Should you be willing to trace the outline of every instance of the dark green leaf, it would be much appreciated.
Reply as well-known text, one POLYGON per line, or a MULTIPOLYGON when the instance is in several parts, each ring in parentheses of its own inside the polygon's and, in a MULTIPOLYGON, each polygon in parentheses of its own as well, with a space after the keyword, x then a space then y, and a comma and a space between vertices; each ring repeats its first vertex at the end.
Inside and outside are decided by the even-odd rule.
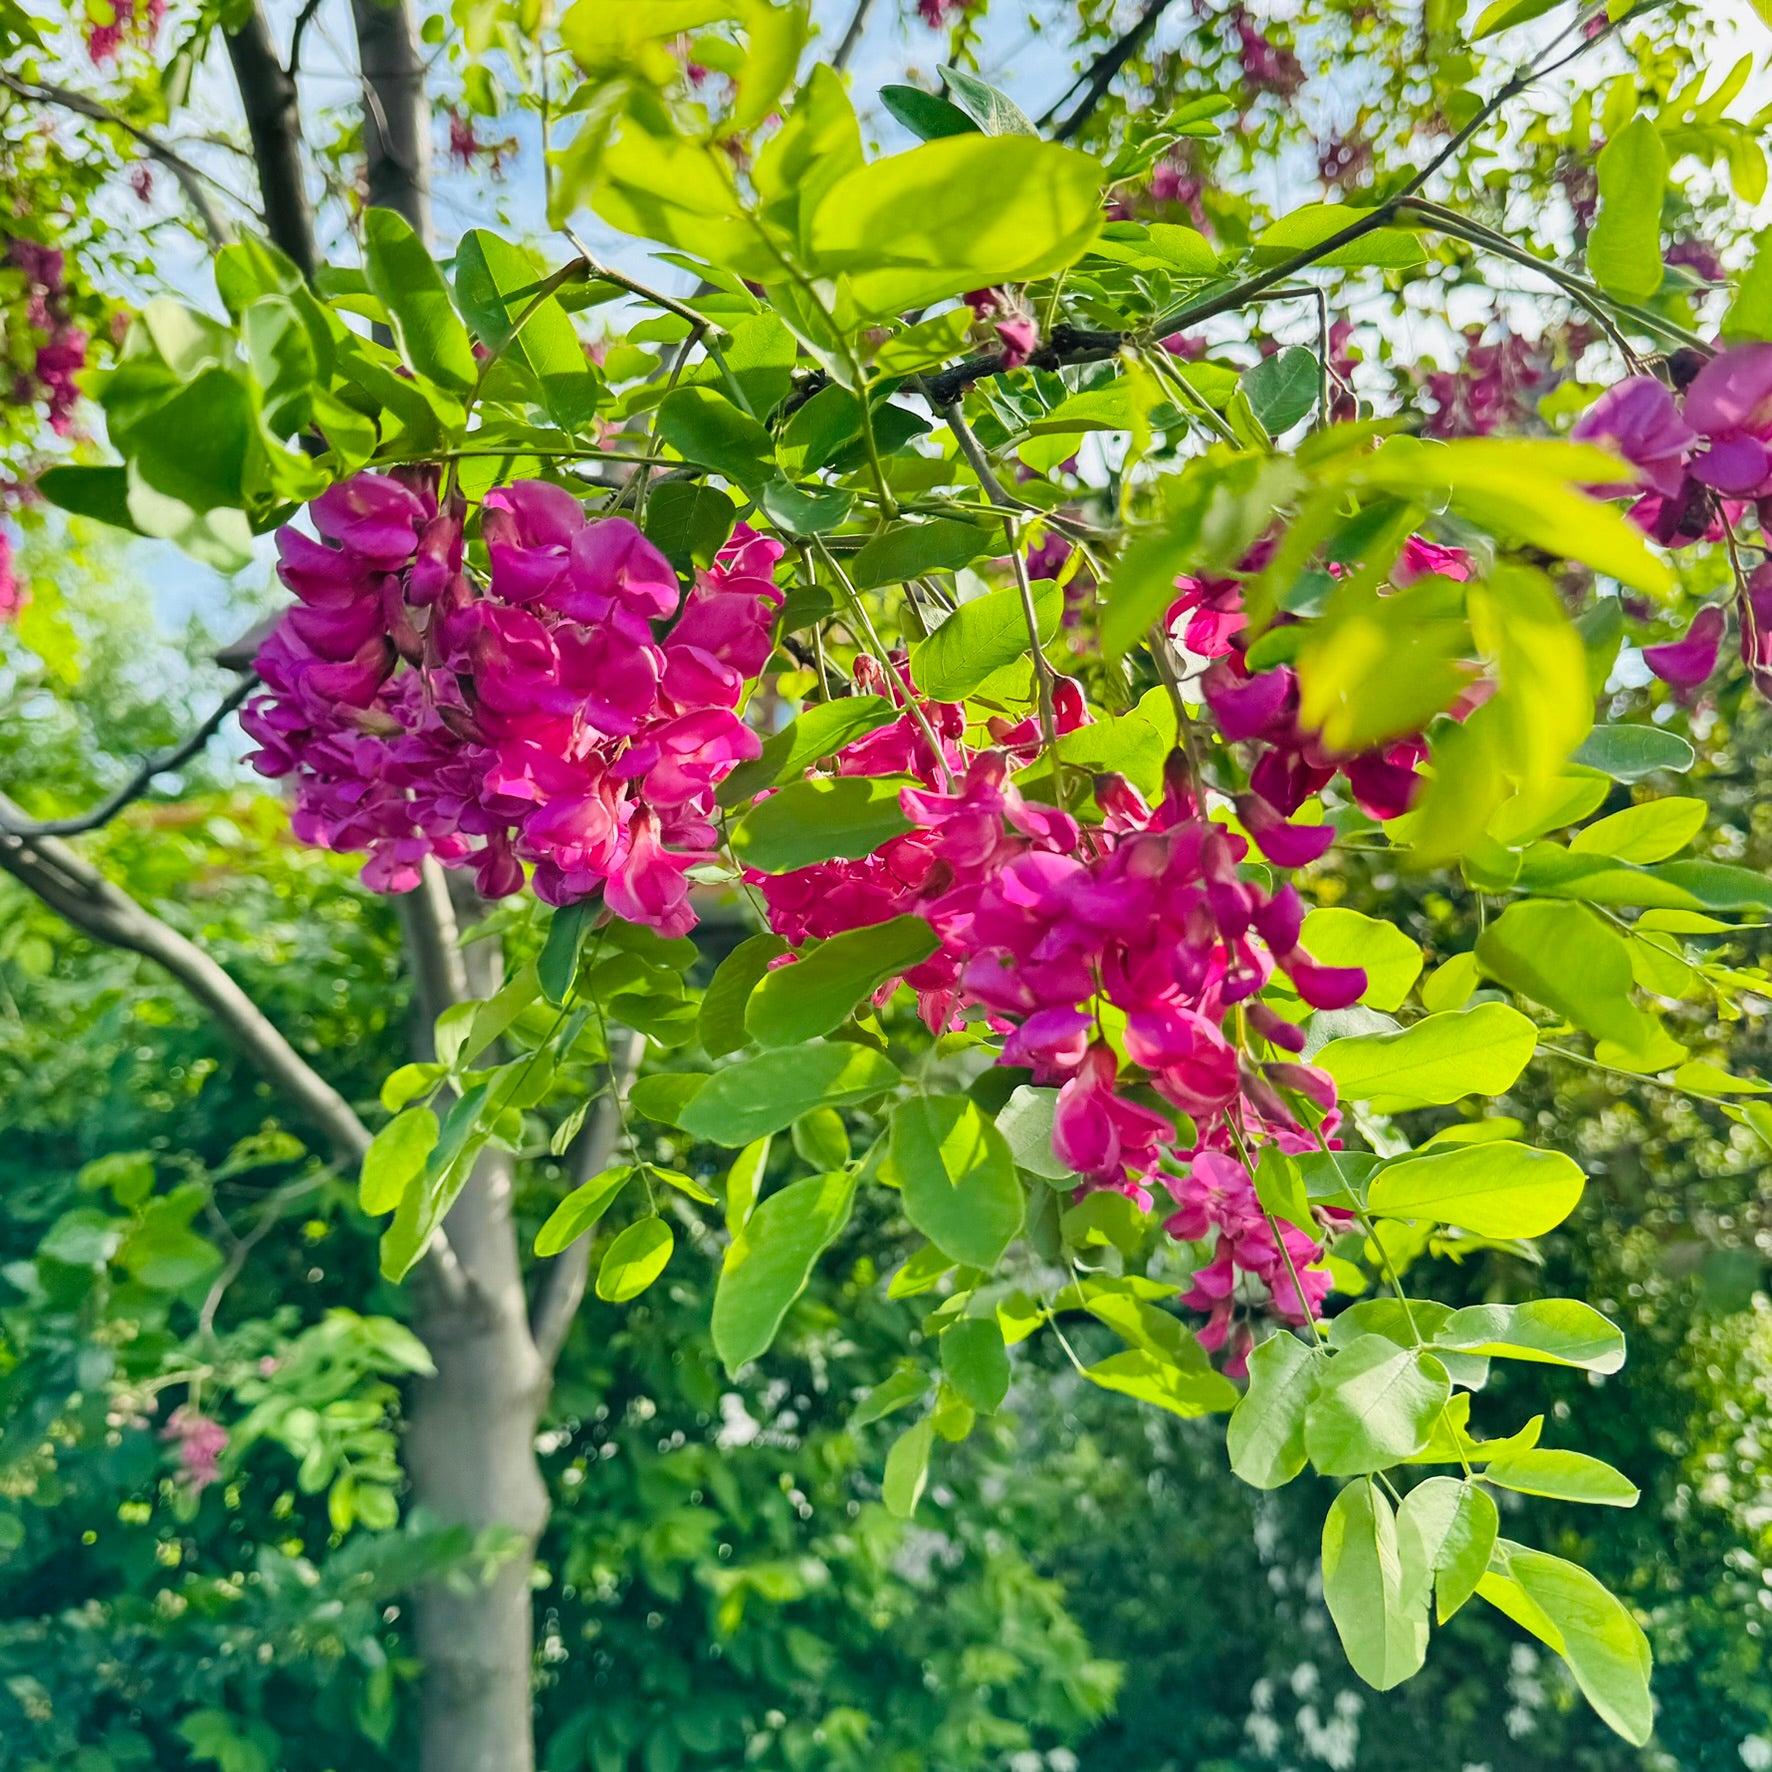
POLYGON ((880 88, 879 97, 882 104, 891 115, 920 140, 927 141, 955 135, 980 133, 978 124, 960 108, 946 99, 911 86, 900 84, 889 84, 880 88))
POLYGON ((1019 135, 1037 137, 1039 133, 1032 121, 1008 96, 975 75, 950 65, 941 65, 937 71, 955 102, 988 135, 1019 135))
POLYGON ((939 1336, 943 1373, 956 1392, 979 1414, 992 1414, 1001 1406, 1008 1389, 1011 1371, 1002 1332, 994 1318, 961 1318, 939 1336))
POLYGON ((1320 366, 1314 352, 1299 346, 1287 346, 1264 358, 1242 376, 1240 384, 1258 421, 1271 436, 1278 436, 1306 417, 1317 405, 1320 388, 1320 366))
POLYGON ((771 962, 789 950, 784 938, 768 931, 749 936, 721 961, 703 997, 697 1028, 703 1048, 714 1058, 739 1050, 750 1042, 744 1018, 752 992, 767 973, 771 962))
POLYGON ((653 487, 646 500, 645 533, 680 574, 688 575, 696 567, 708 568, 733 531, 738 512, 730 496, 719 488, 682 482, 669 482, 653 487))

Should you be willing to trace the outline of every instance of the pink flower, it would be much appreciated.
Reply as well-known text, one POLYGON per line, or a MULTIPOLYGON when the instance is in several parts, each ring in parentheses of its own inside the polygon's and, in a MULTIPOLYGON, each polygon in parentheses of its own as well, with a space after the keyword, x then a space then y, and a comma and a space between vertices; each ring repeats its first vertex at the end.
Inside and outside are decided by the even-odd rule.
POLYGON ((191 1404, 184 1404, 172 1413, 160 1435, 161 1439, 175 1444, 181 1482, 195 1494, 219 1479, 219 1457, 228 1445, 229 1434, 221 1424, 207 1417, 191 1404))
POLYGON ((15 620, 28 600, 29 594, 18 578, 15 565, 13 543, 10 535, 4 528, 0 528, 0 622, 15 620))
POLYGON ((1772 455, 1766 444, 1772 437, 1772 343, 1755 343, 1723 351, 1705 363, 1691 383, 1685 397, 1684 418, 1709 444, 1692 458, 1692 472, 1700 481, 1728 495, 1755 496, 1772 481, 1772 455))
POLYGON ((1725 623, 1724 609, 1719 604, 1708 604, 1699 610, 1681 640, 1643 647, 1643 658, 1653 674, 1677 688, 1692 689, 1706 681, 1715 671, 1725 623))
POLYGON ((1653 376, 1639 375, 1611 386, 1579 419, 1570 433, 1576 442, 1607 444, 1643 473, 1644 478, 1660 493, 1672 497, 1684 480, 1684 457, 1698 439, 1690 424, 1681 418, 1667 389, 1653 376))
POLYGON ((1017 368, 1027 363, 1039 344, 1038 330, 1032 318, 1020 314, 996 323, 995 330, 1001 343, 1001 355, 1003 366, 1007 369, 1017 368))

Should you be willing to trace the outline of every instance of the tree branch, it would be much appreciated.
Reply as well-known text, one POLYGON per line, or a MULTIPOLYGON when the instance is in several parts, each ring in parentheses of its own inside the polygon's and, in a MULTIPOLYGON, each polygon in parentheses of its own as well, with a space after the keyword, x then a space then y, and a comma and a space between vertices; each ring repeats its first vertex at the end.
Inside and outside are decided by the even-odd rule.
POLYGON ((253 147, 267 231, 273 243, 297 265, 305 279, 312 280, 319 263, 306 180, 302 126, 296 82, 279 60, 262 0, 256 0, 241 26, 225 38, 253 147))
POLYGON ((987 353, 972 357, 927 379, 929 399, 941 408, 952 404, 975 382, 1024 365, 1051 371, 1067 365, 1106 360, 1116 356, 1132 335, 1123 332, 1087 330, 1061 323, 1053 328, 1048 339, 1030 355, 1015 362, 1007 362, 1003 353, 987 353))
MULTIPOLYGON (((607 1070, 606 1086, 587 1122, 569 1148, 568 1174, 575 1188, 608 1167, 622 1128, 621 1100, 632 1083, 645 1045, 639 1033, 621 1028, 615 1034, 607 1070)), ((531 1333, 544 1367, 552 1371, 583 1298, 587 1281, 591 1237, 582 1237, 552 1261, 542 1279, 531 1314, 531 1333)))
POLYGON ((1065 141, 1076 135, 1096 109, 1120 71, 1149 38, 1172 0, 1148 0, 1139 18, 1082 73, 1039 121, 1042 128, 1050 125, 1064 102, 1079 85, 1087 85, 1084 94, 1074 111, 1054 131, 1054 140, 1065 141))
POLYGON ((291 44, 287 68, 288 74, 292 81, 299 76, 303 41, 306 32, 322 4, 322 0, 305 0, 292 28, 291 44))
POLYGON ((178 769, 201 752, 234 712, 260 684, 255 672, 250 674, 226 696, 207 720, 175 748, 144 762, 121 788, 87 813, 65 818, 36 821, 12 818, 0 810, 0 834, 28 839, 76 835, 99 828, 144 794, 157 776, 178 769))
MULTIPOLYGON (((98 870, 55 837, 21 837, 8 831, 0 832, 0 865, 71 924, 96 939, 152 959, 172 975, 218 1021, 245 1055, 322 1134, 340 1159, 355 1168, 372 1140, 368 1129, 342 1096, 302 1058, 233 978, 210 955, 104 878, 98 870)), ((19 808, 0 794, 0 813, 10 826, 20 818, 19 808)))
POLYGON ((830 65, 840 73, 845 71, 864 34, 875 0, 856 0, 856 4, 845 32, 831 58, 830 65))
POLYGON ((52 105, 88 119, 121 130, 139 144, 147 155, 172 173, 212 244, 218 248, 233 242, 235 235, 231 222, 215 206, 206 187, 211 186, 234 201, 239 201, 229 190, 153 132, 136 125, 102 103, 72 89, 53 83, 28 81, 0 69, 0 86, 28 102, 52 105))

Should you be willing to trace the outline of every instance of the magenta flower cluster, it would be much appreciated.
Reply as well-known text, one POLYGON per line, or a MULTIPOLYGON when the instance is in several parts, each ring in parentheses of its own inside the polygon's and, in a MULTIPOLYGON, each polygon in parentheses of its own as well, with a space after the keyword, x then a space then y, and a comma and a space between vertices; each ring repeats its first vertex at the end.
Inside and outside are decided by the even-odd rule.
POLYGON ((268 690, 243 712, 261 773, 295 778, 297 835, 333 850, 368 852, 365 881, 382 892, 410 890, 426 857, 473 870, 481 893, 496 898, 521 889, 527 863, 537 895, 556 905, 602 893, 617 914, 677 936, 693 926, 688 871, 713 855, 714 788, 735 763, 758 755, 761 742, 736 714, 747 680, 762 668, 781 595, 770 578, 782 548, 742 528, 684 598, 670 563, 625 519, 590 520, 570 492, 536 481, 490 493, 480 521, 486 573, 468 570, 460 506, 439 507, 432 477, 362 474, 329 490, 309 508, 317 536, 281 530, 279 575, 298 600, 262 647, 257 664, 268 690))
POLYGON ((220 1478, 219 1461, 229 1442, 227 1429, 189 1403, 174 1410, 159 1437, 173 1446, 180 1480, 192 1493, 200 1493, 220 1478))
POLYGON ((75 377, 86 367, 88 337, 68 316, 64 254, 61 250, 16 236, 6 243, 6 260, 23 275, 26 285, 25 324, 31 335, 30 368, 17 373, 10 396, 16 404, 30 405, 40 398, 46 406, 49 425, 57 436, 70 436, 74 427, 73 413, 79 396, 75 377))
MULTIPOLYGON (((1290 988, 1269 994, 1302 1008, 1348 1006, 1366 987, 1362 970, 1321 966, 1299 945, 1304 906, 1290 883, 1271 888, 1243 876, 1249 839, 1207 816, 1179 756, 1172 758, 1163 795, 1154 809, 1124 778, 1103 773, 1091 781, 1099 824, 1024 796, 1011 775, 1041 755, 1037 721, 1000 725, 990 749, 962 750, 963 710, 954 704, 919 703, 927 733, 911 713, 843 749, 834 761, 840 775, 914 775, 922 785, 901 788, 900 807, 913 828, 858 861, 833 861, 781 875, 750 874, 775 930, 797 943, 915 912, 931 924, 941 945, 906 975, 933 1030, 979 1015, 1005 1038, 1001 1063, 1028 1068, 1037 1084, 1058 1086, 1053 1148, 1089 1189, 1116 1189, 1148 1210, 1158 1187, 1177 1205, 1176 1234, 1206 1236, 1198 1190, 1186 1160, 1276 1141, 1290 1151, 1312 1150, 1337 1127, 1334 1085, 1325 1072, 1297 1061, 1303 1031, 1261 995, 1283 973, 1290 988)), ((1297 1323, 1328 1287, 1322 1272, 1306 1278, 1304 1298, 1278 1283, 1278 1248, 1215 1218, 1221 1263, 1266 1282, 1276 1311, 1297 1323)), ((1333 837, 1329 826, 1295 826, 1246 797, 1236 809, 1270 861, 1289 868, 1319 858, 1333 837)), ((1054 697, 1061 734, 1093 722, 1077 685, 1065 680, 1054 697)), ((890 686, 878 665, 863 660, 861 686, 911 697, 908 678, 890 686)), ((1300 1232, 1293 1255, 1301 1275, 1323 1251, 1300 1232)), ((1216 1312, 1221 1341, 1232 1305, 1197 1288, 1199 1302, 1216 1312)))
MULTIPOLYGON (((1681 352, 1673 364, 1683 399, 1650 374, 1634 376, 1611 387, 1580 418, 1571 433, 1575 440, 1607 446, 1637 469, 1644 485, 1630 515, 1656 542, 1676 548, 1701 540, 1718 541, 1755 504, 1763 530, 1772 511, 1772 343, 1755 343, 1724 350, 1706 360, 1681 352)), ((1695 690, 1714 674, 1727 623, 1722 605, 1702 607, 1682 639, 1644 649, 1644 660, 1657 675, 1680 690, 1695 690)), ((1772 567, 1762 563, 1739 587, 1735 601, 1741 655, 1760 691, 1772 697, 1772 567)))

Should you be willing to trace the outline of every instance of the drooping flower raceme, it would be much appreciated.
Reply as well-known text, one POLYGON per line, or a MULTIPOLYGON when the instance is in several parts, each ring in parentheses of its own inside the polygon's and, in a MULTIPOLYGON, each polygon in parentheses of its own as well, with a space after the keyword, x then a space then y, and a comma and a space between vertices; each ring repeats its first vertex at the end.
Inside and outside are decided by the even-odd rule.
POLYGON ((670 563, 625 519, 591 520, 566 490, 531 481, 488 495, 481 526, 489 566, 483 583, 466 568, 461 511, 439 508, 430 479, 364 474, 331 489, 310 507, 318 539, 289 528, 279 533, 280 577, 298 599, 257 659, 269 692, 249 703, 242 720, 261 747, 252 760, 264 774, 295 777, 297 834, 332 850, 368 852, 365 879, 379 891, 410 890, 426 857, 474 870, 482 894, 501 897, 522 888, 528 863, 537 894, 556 905, 602 892, 617 913, 675 935, 693 926, 686 876, 715 846, 713 790, 726 771, 761 748, 736 712, 746 680, 763 665, 779 594, 770 578, 781 547, 742 530, 683 598, 670 563))

